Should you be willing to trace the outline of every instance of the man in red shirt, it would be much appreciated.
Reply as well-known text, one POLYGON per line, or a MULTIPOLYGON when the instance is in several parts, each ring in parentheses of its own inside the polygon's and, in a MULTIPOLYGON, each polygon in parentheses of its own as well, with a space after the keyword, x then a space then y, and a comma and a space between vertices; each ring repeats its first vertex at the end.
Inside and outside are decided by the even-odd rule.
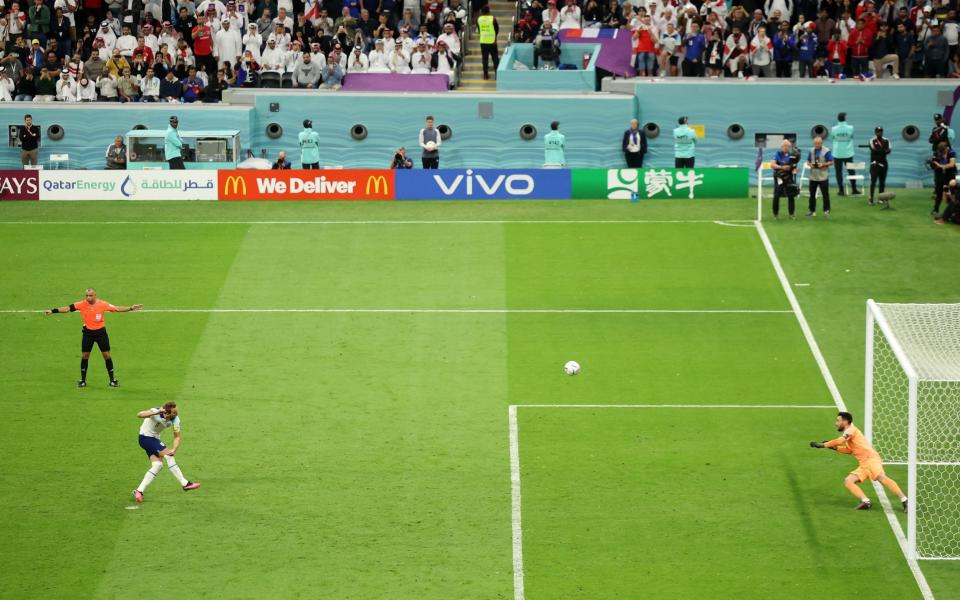
POLYGON ((81 351, 82 349, 81 370, 81 379, 78 383, 78 387, 86 387, 86 377, 89 358, 94 343, 96 343, 103 356, 109 377, 109 386, 118 387, 118 382, 114 376, 114 367, 110 352, 109 338, 106 331, 104 318, 106 312, 128 312, 143 309, 143 304, 137 304, 130 306, 115 306, 103 300, 98 300, 95 289, 88 287, 85 291, 85 299, 63 307, 58 307, 45 311, 45 315, 73 312, 80 312, 83 321, 81 351))
POLYGON ((856 28, 850 32, 847 42, 851 52, 852 66, 852 72, 854 76, 861 75, 869 69, 870 48, 872 44, 872 36, 870 32, 867 28, 863 18, 857 21, 856 28))
POLYGON ((193 50, 198 70, 201 65, 206 66, 206 73, 216 73, 216 63, 212 55, 213 45, 213 32, 207 21, 201 21, 193 29, 191 35, 193 39, 193 50))

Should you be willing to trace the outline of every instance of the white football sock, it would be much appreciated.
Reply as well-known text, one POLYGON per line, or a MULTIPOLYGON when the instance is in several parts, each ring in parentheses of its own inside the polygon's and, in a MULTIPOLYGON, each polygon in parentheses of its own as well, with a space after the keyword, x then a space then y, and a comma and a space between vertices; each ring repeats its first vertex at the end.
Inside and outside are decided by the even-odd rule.
POLYGON ((865 498, 861 498, 861 501, 865 503, 871 503, 871 501, 867 498, 863 497, 865 498))
POLYGON ((178 481, 182 487, 188 484, 188 480, 184 476, 175 461, 175 457, 169 455, 165 457, 167 464, 169 470, 178 481))
POLYGON ((145 475, 140 485, 137 487, 137 491, 142 493, 162 469, 162 463, 158 461, 153 461, 150 468, 145 475))

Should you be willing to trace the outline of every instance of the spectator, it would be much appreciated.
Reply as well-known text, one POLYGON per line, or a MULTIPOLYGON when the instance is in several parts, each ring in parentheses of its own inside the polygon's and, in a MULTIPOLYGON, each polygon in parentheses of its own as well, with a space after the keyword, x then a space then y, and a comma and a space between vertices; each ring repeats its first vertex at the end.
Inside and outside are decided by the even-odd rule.
POLYGON ((287 160, 285 151, 280 151, 277 156, 277 160, 272 165, 272 170, 287 170, 291 169, 291 163, 287 160))
MULTIPOLYGON (((706 39, 698 23, 692 22, 683 40, 684 52, 684 61, 682 65, 683 77, 701 77, 703 73, 703 56, 706 45, 706 39)), ((667 22, 665 30, 660 39, 661 72, 662 76, 676 76, 679 59, 676 50, 680 35, 675 29, 673 22, 667 22)))
POLYGON ((97 101, 97 90, 95 82, 85 76, 81 76, 77 84, 77 90, 78 100, 81 102, 92 102, 97 101))
POLYGON ((165 78, 160 82, 160 97, 167 102, 178 102, 182 101, 183 89, 173 70, 169 70, 166 74, 165 78))
POLYGON ((190 66, 188 70, 188 76, 183 82, 183 101, 187 103, 191 103, 200 99, 204 88, 203 80, 198 76, 197 67, 190 66))
POLYGON ((873 59, 875 75, 879 78, 884 76, 886 71, 886 66, 890 65, 893 79, 899 79, 900 67, 900 60, 896 50, 895 42, 893 38, 890 34, 888 23, 883 22, 873 42, 871 49, 871 55, 873 59))
POLYGON ((33 70, 35 74, 39 73, 39 70, 43 65, 45 58, 45 54, 40 45, 40 39, 33 39, 31 48, 27 57, 26 66, 29 69, 33 70))
POLYGON ((348 59, 348 63, 347 74, 368 72, 369 68, 369 61, 367 55, 363 54, 362 49, 358 44, 354 48, 348 59))
POLYGON ((71 31, 72 27, 70 22, 65 16, 62 8, 56 8, 54 18, 51 24, 51 35, 53 39, 57 41, 58 49, 61 57, 70 56, 72 45, 71 31))
POLYGON ((406 156, 406 150, 402 145, 395 153, 392 159, 390 169, 413 169, 413 161, 406 156))
MULTIPOLYGON (((751 42, 749 48, 751 67, 752 72, 754 76, 762 76, 768 78, 773 77, 773 62, 772 58, 773 48, 773 43, 767 35, 765 29, 761 28, 757 31, 756 37, 751 42)), ((778 62, 778 71, 780 71, 779 64, 778 62)), ((778 77, 782 75, 778 72, 778 77)))
POLYGON ((215 65, 213 58, 213 30, 207 22, 201 22, 192 29, 191 36, 193 43, 193 53, 196 63, 209 66, 215 65))
POLYGON ((680 34, 677 30, 672 21, 666 24, 666 31, 660 34, 660 75, 663 77, 675 77, 679 74, 677 68, 680 61, 680 57, 677 53, 680 46, 680 34))
POLYGON ((827 62, 828 74, 833 77, 840 77, 843 73, 846 64, 847 48, 846 42, 842 40, 840 33, 834 33, 832 38, 827 47, 827 62))
POLYGON ((647 141, 645 133, 639 126, 639 121, 636 119, 631 119, 629 128, 624 132, 622 142, 622 148, 628 168, 642 168, 645 154, 647 151, 647 141))
POLYGON ((721 39, 721 30, 715 29, 710 34, 711 38, 704 54, 704 61, 707 71, 708 77, 716 79, 723 73, 723 61, 724 45, 721 39))
POLYGON ((38 164, 38 149, 40 142, 40 130, 38 126, 34 125, 30 114, 24 115, 24 125, 18 127, 18 138, 20 145, 21 153, 20 151, 22 165, 25 167, 29 165, 36 167, 38 164))
POLYGON ((45 68, 40 68, 40 77, 35 80, 35 86, 36 94, 34 95, 33 102, 51 102, 55 100, 56 94, 56 82, 49 71, 45 68))
POLYGON ((553 64, 559 59, 560 53, 560 42, 551 22, 547 21, 534 41, 533 56, 534 69, 538 68, 540 59, 553 64))
POLYGON ((174 66, 178 61, 182 61, 185 65, 196 65, 196 59, 192 50, 188 45, 187 41, 181 38, 177 43, 177 47, 173 51, 174 66))
POLYGON ((77 102, 77 92, 75 84, 70 78, 69 73, 63 71, 60 78, 56 83, 56 100, 63 102, 77 102))
POLYGON ((462 52, 462 47, 461 40, 455 26, 450 23, 445 23, 443 29, 443 33, 437 38, 437 43, 443 42, 446 46, 450 54, 458 60, 461 60, 462 52))
POLYGON ((95 35, 95 40, 100 39, 103 45, 102 48, 106 50, 107 55, 111 55, 117 41, 117 36, 111 28, 109 21, 103 20, 100 25, 100 28, 95 35))
POLYGON ((638 75, 642 77, 653 76, 655 72, 657 54, 656 43, 658 36, 657 31, 651 24, 649 16, 644 16, 641 20, 640 25, 633 32, 633 43, 634 65, 638 75))
POLYGON ((384 50, 384 40, 380 39, 374 41, 374 49, 370 52, 368 57, 369 61, 369 72, 374 73, 389 73, 389 58, 387 54, 384 50))
POLYGON ((727 38, 725 44, 725 61, 731 74, 736 74, 739 78, 743 79, 743 70, 746 65, 747 55, 747 42, 746 37, 742 34, 739 26, 734 26, 731 33, 727 38))
POLYGON ((55 51, 48 51, 46 55, 46 59, 42 65, 50 72, 52 77, 58 77, 62 68, 60 60, 55 51))
POLYGON ((105 72, 97 82, 97 86, 99 90, 99 96, 101 101, 114 102, 118 101, 118 89, 119 79, 109 72, 105 72))
POLYGON ((106 72, 112 76, 119 77, 122 73, 124 69, 129 69, 130 65, 126 59, 121 55, 121 51, 118 49, 114 49, 112 57, 106 62, 105 67, 106 72))
POLYGON ((418 43, 416 49, 412 55, 410 61, 412 68, 412 72, 418 74, 426 74, 431 72, 431 54, 427 48, 425 41, 420 40, 418 43))
POLYGON ((940 25, 933 25, 930 29, 930 35, 926 41, 924 55, 926 76, 930 78, 942 78, 947 76, 947 64, 949 56, 949 46, 946 38, 942 35, 940 25))
POLYGON ((540 30, 539 21, 533 18, 533 13, 529 10, 524 13, 522 18, 516 23, 514 34, 514 41, 521 43, 533 43, 540 30))
POLYGON ((14 100, 19 102, 22 101, 28 102, 32 101, 36 93, 36 90, 34 82, 34 76, 32 70, 27 70, 17 83, 16 88, 16 95, 14 100))
POLYGON ((556 0, 548 0, 546 9, 542 11, 541 17, 541 21, 544 25, 549 22, 553 30, 559 30, 560 22, 560 12, 556 6, 556 0))
POLYGON ((137 38, 132 35, 130 27, 125 24, 122 28, 122 35, 116 40, 115 49, 117 49, 122 56, 128 59, 132 59, 133 52, 137 45, 137 38))
POLYGON ((764 8, 767 16, 769 17, 773 17, 775 13, 779 13, 779 18, 790 23, 794 8, 794 4, 793 0, 766 0, 764 8))
POLYGON ((123 141, 123 137, 118 135, 115 138, 113 143, 107 148, 105 156, 106 160, 106 164, 105 168, 109 170, 125 170, 127 166, 127 148, 123 141))
POLYGON ((559 29, 579 29, 581 26, 581 17, 582 15, 580 7, 577 5, 576 0, 566 0, 566 5, 560 12, 560 18, 559 29))
POLYGON ((267 43, 267 48, 263 52, 260 62, 262 72, 268 72, 283 73, 285 69, 286 59, 284 51, 277 47, 275 39, 269 39, 267 43))
POLYGON ((824 147, 822 138, 818 136, 813 140, 814 146, 808 154, 806 165, 809 170, 809 210, 807 216, 816 216, 816 198, 818 190, 822 196, 824 214, 828 215, 831 208, 828 183, 829 175, 829 170, 834 161, 832 153, 828 148, 824 147))
POLYGON ((445 42, 438 42, 437 51, 431 57, 431 71, 437 73, 446 74, 448 77, 448 83, 452 88, 456 83, 456 74, 455 70, 456 60, 454 56, 449 52, 445 42))
POLYGON ((12 78, 8 76, 7 69, 4 67, 0 67, 0 102, 10 102, 14 100, 15 84, 12 78))
POLYGON ((813 78, 815 75, 814 68, 819 46, 819 41, 816 32, 816 25, 813 21, 809 21, 796 39, 796 56, 800 78, 808 77, 813 78))
MULTIPOLYGON (((340 64, 338 57, 336 60, 328 60, 327 64, 322 71, 323 88, 338 90, 341 87, 344 74, 343 69, 340 64)), ((332 52, 330 56, 334 56, 332 52)))
POLYGON ((227 72, 223 69, 218 70, 214 79, 203 89, 202 96, 202 102, 207 103, 217 103, 222 101, 222 95, 224 90, 228 89, 230 85, 227 79, 227 72))
POLYGON ((909 78, 912 74, 913 57, 915 50, 916 40, 912 30, 908 30, 907 25, 903 22, 897 23, 897 29, 894 38, 894 45, 899 61, 899 76, 909 78))
POLYGON ((45 4, 44 0, 34 0, 34 4, 29 8, 27 16, 27 32, 31 37, 39 40, 42 46, 49 37, 51 20, 51 9, 45 4))
POLYGON ((320 81, 322 66, 312 62, 312 56, 310 52, 304 52, 301 59, 293 69, 292 80, 293 87, 301 87, 311 89, 316 88, 320 81))
POLYGON ((260 65, 253 58, 251 51, 247 50, 238 62, 235 70, 236 74, 236 81, 235 85, 242 87, 256 87, 258 80, 260 69, 260 65))
POLYGON ((223 18, 221 25, 221 29, 214 35, 213 55, 221 62, 227 61, 234 62, 239 59, 243 52, 243 44, 238 30, 233 29, 230 18, 223 18))
POLYGON ((864 19, 860 19, 856 24, 855 28, 848 37, 847 42, 851 55, 851 68, 853 76, 859 76, 867 73, 870 54, 870 50, 872 43, 872 33, 866 27, 864 19))
POLYGON ((787 22, 783 22, 775 36, 773 44, 774 48, 774 59, 776 63, 776 76, 779 78, 788 78, 792 77, 792 68, 796 41, 787 22))
POLYGON ((139 100, 139 95, 140 91, 138 83, 136 79, 132 77, 131 68, 125 68, 117 84, 119 101, 123 103, 130 102, 135 102, 139 100))
POLYGON ((259 32, 257 23, 250 23, 247 32, 242 38, 243 50, 245 52, 249 51, 254 60, 259 61, 261 56, 261 49, 263 45, 263 39, 259 32))

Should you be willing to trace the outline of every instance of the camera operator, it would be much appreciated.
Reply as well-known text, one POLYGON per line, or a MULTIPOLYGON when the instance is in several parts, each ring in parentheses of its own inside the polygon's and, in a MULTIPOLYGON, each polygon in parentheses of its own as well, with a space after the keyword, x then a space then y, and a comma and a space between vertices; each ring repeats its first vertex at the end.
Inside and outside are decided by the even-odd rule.
POLYGON ((938 144, 936 153, 930 163, 934 171, 935 201, 934 208, 931 214, 935 216, 939 214, 942 201, 943 203, 944 190, 948 182, 956 178, 957 172, 957 167, 956 154, 946 141, 942 141, 938 144))
POLYGON ((874 195, 877 184, 879 185, 880 201, 881 205, 885 203, 884 196, 886 178, 888 170, 888 156, 891 152, 892 148, 888 139, 883 136, 883 128, 879 126, 875 128, 875 137, 871 139, 869 144, 870 154, 870 175, 871 179, 870 184, 870 192, 869 205, 874 206, 874 195))
POLYGON ((553 30, 552 22, 546 21, 543 25, 543 27, 535 39, 533 52, 534 56, 534 69, 538 69, 540 59, 552 63, 554 67, 560 55, 560 43, 557 32, 553 30))
POLYGON ((813 141, 814 146, 808 154, 806 166, 810 169, 809 184, 809 211, 806 216, 816 216, 816 196, 819 189, 823 198, 822 202, 825 215, 829 215, 831 206, 830 201, 828 180, 830 167, 834 164, 833 156, 829 148, 824 147, 822 137, 816 137, 813 141))
POLYGON ((960 191, 957 186, 957 181, 955 178, 950 180, 946 187, 945 192, 947 203, 944 212, 940 217, 934 221, 938 224, 955 223, 960 223, 960 191))
POLYGON ((954 130, 946 125, 941 114, 938 113, 934 115, 935 125, 928 139, 931 144, 933 153, 936 153, 939 142, 947 142, 951 147, 955 136, 954 130))
POLYGON ((795 219, 795 199, 798 194, 799 190, 795 180, 799 158, 799 151, 795 149, 790 141, 785 139, 781 144, 781 148, 775 154, 770 166, 774 171, 775 187, 772 206, 774 219, 778 219, 780 199, 785 194, 788 200, 788 212, 791 219, 795 219))

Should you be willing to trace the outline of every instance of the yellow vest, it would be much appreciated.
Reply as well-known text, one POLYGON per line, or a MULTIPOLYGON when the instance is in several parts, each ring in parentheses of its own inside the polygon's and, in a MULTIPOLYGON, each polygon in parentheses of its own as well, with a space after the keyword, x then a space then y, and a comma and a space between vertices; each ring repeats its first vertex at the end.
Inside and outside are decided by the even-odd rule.
POLYGON ((494 26, 494 17, 491 15, 484 15, 479 17, 477 21, 480 34, 480 44, 496 44, 496 32, 494 26))

